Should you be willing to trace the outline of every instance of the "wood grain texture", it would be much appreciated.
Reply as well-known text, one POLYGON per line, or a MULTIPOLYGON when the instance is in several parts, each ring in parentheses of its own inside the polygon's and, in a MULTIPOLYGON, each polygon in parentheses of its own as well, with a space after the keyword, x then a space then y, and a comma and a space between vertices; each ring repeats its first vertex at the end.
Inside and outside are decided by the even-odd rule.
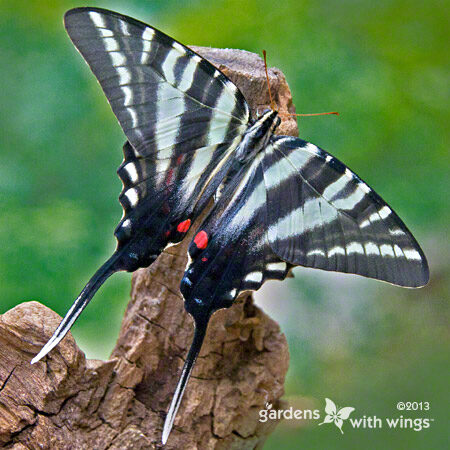
MULTIPOLYGON (((193 321, 185 311, 178 287, 187 262, 186 250, 189 236, 181 244, 167 249, 150 268, 137 271, 132 278, 131 298, 126 311, 116 346, 109 361, 87 360, 70 333, 44 360, 32 366, 30 360, 51 335, 61 319, 56 313, 37 302, 24 303, 0 316, 0 445, 5 448, 23 449, 27 448, 76 449, 80 448, 111 449, 133 449, 160 448, 162 424, 193 335, 193 321)), ((289 360, 287 343, 277 324, 254 305, 251 295, 245 295, 231 309, 218 311, 212 318, 205 341, 176 419, 174 428, 165 449, 247 449, 260 448, 276 422, 259 423, 259 410, 268 402, 277 407, 283 394, 283 386, 289 360)), ((194 47, 195 51, 206 57, 229 77, 241 89, 254 112, 270 106, 262 61, 257 55, 244 51, 194 47)), ((281 112, 294 112, 290 90, 282 73, 277 69, 270 69, 271 87, 281 112)), ((294 135, 298 133, 295 120, 290 118, 282 123, 281 133, 294 135)))

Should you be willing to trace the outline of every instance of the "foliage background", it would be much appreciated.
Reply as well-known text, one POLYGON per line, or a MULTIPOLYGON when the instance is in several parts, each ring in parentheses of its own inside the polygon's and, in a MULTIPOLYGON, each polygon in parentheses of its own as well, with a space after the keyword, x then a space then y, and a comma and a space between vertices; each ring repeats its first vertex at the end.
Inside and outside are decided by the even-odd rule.
MULTIPOLYGON (((365 179, 394 207, 417 237, 429 259, 432 273, 431 283, 422 290, 406 290, 356 277, 297 268, 295 280, 268 284, 257 295, 259 303, 279 321, 288 338, 292 360, 286 386, 287 397, 295 408, 323 408, 327 396, 342 406, 355 406, 354 416, 399 417, 395 407, 397 401, 430 401, 431 412, 404 413, 404 417, 430 417, 435 419, 428 431, 351 430, 345 423, 343 437, 335 427, 286 420, 267 441, 265 449, 300 448, 444 448, 447 439, 449 358, 448 311, 449 281, 448 246, 449 38, 449 5, 443 0, 393 0, 253 1, 105 1, 91 1, 90 5, 114 9, 146 21, 185 43, 218 47, 242 48, 256 53, 266 48, 271 65, 280 67, 287 76, 298 112, 339 111, 342 116, 301 120, 300 136, 331 151, 365 179)), ((4 0, 0 5, 0 278, 3 312, 22 301, 38 300, 63 315, 84 283, 116 246, 112 232, 122 213, 116 198, 122 186, 114 173, 120 163, 123 136, 96 82, 68 39, 62 25, 62 15, 68 8, 85 5, 82 1, 4 0)), ((117 274, 102 289, 72 331, 89 357, 107 358, 115 340, 128 296, 130 274, 117 274)))

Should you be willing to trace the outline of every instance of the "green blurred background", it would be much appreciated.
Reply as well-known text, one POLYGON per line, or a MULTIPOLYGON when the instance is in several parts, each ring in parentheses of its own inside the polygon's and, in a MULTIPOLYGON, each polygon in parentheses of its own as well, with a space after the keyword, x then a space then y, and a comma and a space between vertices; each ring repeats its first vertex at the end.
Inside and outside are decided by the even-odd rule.
MULTIPOLYGON (((430 401, 431 412, 404 413, 405 417, 434 417, 429 430, 352 430, 346 422, 343 435, 332 425, 318 427, 316 422, 284 421, 267 441, 265 449, 315 448, 447 448, 449 356, 448 310, 449 278, 448 208, 449 76, 449 3, 444 1, 397 0, 251 1, 135 1, 92 1, 89 5, 114 9, 149 23, 187 44, 244 49, 259 53, 266 48, 270 64, 281 68, 288 79, 298 112, 340 111, 341 116, 304 119, 299 123, 301 136, 327 149, 355 170, 390 203, 411 229, 427 254, 431 269, 431 283, 422 290, 406 290, 352 276, 296 268, 294 280, 269 283, 257 295, 258 302, 279 322, 290 343, 291 363, 286 385, 286 396, 296 408, 309 407, 323 409, 327 396, 340 405, 356 407, 355 416, 397 417, 397 401, 430 401)), ((65 34, 61 18, 68 8, 87 5, 79 1, 4 1, 0 3, 0 257, 1 313, 23 301, 38 300, 63 315, 85 282, 115 247, 112 231, 122 215, 117 198, 122 186, 114 172, 122 160, 121 147, 125 139, 97 83, 65 34)), ((129 293, 130 274, 117 274, 106 283, 72 331, 87 356, 106 359, 115 341, 129 293)))

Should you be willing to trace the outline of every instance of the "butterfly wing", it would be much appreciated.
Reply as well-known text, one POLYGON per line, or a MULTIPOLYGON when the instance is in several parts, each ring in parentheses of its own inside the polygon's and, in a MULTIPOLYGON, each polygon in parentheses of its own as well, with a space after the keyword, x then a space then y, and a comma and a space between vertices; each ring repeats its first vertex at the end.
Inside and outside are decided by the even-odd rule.
POLYGON ((326 403, 325 410, 326 414, 330 416, 332 416, 336 414, 337 412, 337 408, 335 404, 331 399, 327 398, 325 398, 326 403))
POLYGON ((292 266, 281 260, 270 247, 266 230, 267 213, 266 206, 266 191, 262 163, 264 156, 261 152, 252 162, 241 168, 224 190, 223 195, 200 227, 189 248, 190 264, 181 283, 180 289, 185 299, 188 312, 190 303, 207 302, 211 310, 230 306, 235 298, 243 291, 258 289, 266 279, 284 279, 292 266))
MULTIPOLYGON (((136 254, 138 262, 134 265, 130 260, 128 270, 147 265, 168 241, 177 241, 181 237, 175 227, 180 221, 193 220, 192 213, 201 211, 198 201, 213 178, 215 187, 226 170, 227 158, 237 145, 250 117, 248 105, 237 87, 208 62, 186 47, 159 31, 139 21, 113 12, 95 8, 77 8, 66 13, 65 24, 68 34, 98 80, 128 140, 124 150, 125 159, 118 172, 125 186, 120 198, 125 214, 116 231, 120 249, 126 246, 132 247, 128 253, 136 254)), ((201 207, 208 200, 203 196, 201 207)), ((210 197, 214 188, 207 190, 210 197)))
POLYGON ((129 17, 110 11, 94 8, 77 8, 67 12, 65 16, 65 27, 73 43, 86 61, 99 82, 113 110, 129 141, 139 156, 170 154, 170 149, 178 144, 196 143, 195 139, 199 140, 201 145, 189 145, 189 152, 206 144, 217 144, 223 142, 227 134, 247 123, 249 112, 248 106, 239 90, 219 71, 193 51, 152 27, 129 17))
POLYGON ((419 287, 428 283, 429 273, 426 259, 415 239, 395 212, 365 183, 337 159, 314 145, 297 138, 283 136, 273 138, 265 153, 263 163, 267 194, 267 215, 268 237, 272 249, 280 258, 292 264, 360 275, 407 287, 419 287))
POLYGON ((344 407, 338 410, 337 415, 340 419, 344 420, 347 420, 352 412, 356 409, 352 407, 344 407))

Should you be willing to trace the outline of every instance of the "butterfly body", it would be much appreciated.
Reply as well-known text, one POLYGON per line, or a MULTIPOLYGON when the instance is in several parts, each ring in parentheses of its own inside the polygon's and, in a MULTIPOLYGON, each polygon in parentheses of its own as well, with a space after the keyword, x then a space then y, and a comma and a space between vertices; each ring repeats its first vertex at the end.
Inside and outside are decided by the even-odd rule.
POLYGON ((267 110, 253 123, 249 123, 248 129, 245 132, 240 143, 237 148, 234 156, 239 162, 244 163, 255 157, 257 153, 264 149, 275 130, 279 125, 281 121, 278 115, 277 111, 267 110))
POLYGON ((196 322, 194 338, 166 418, 163 433, 163 444, 167 440, 188 381, 205 336, 209 320, 214 311, 231 306, 242 292, 258 289, 267 279, 284 279, 293 267, 298 265, 365 276, 408 287, 417 287, 426 284, 429 274, 425 256, 412 235, 397 215, 366 183, 332 155, 312 144, 295 137, 273 135, 280 122, 277 111, 268 110, 252 120, 249 106, 239 89, 222 73, 193 51, 159 31, 141 22, 114 12, 95 8, 77 8, 66 13, 65 24, 68 34, 98 80, 127 138, 124 148, 124 160, 117 172, 124 185, 119 198, 124 214, 115 231, 118 246, 110 259, 99 269, 80 294, 52 337, 32 362, 37 362, 59 343, 105 280, 119 270, 133 271, 151 265, 166 247, 180 242, 212 200, 213 206, 196 229, 188 250, 189 262, 180 285, 186 308, 196 322))

